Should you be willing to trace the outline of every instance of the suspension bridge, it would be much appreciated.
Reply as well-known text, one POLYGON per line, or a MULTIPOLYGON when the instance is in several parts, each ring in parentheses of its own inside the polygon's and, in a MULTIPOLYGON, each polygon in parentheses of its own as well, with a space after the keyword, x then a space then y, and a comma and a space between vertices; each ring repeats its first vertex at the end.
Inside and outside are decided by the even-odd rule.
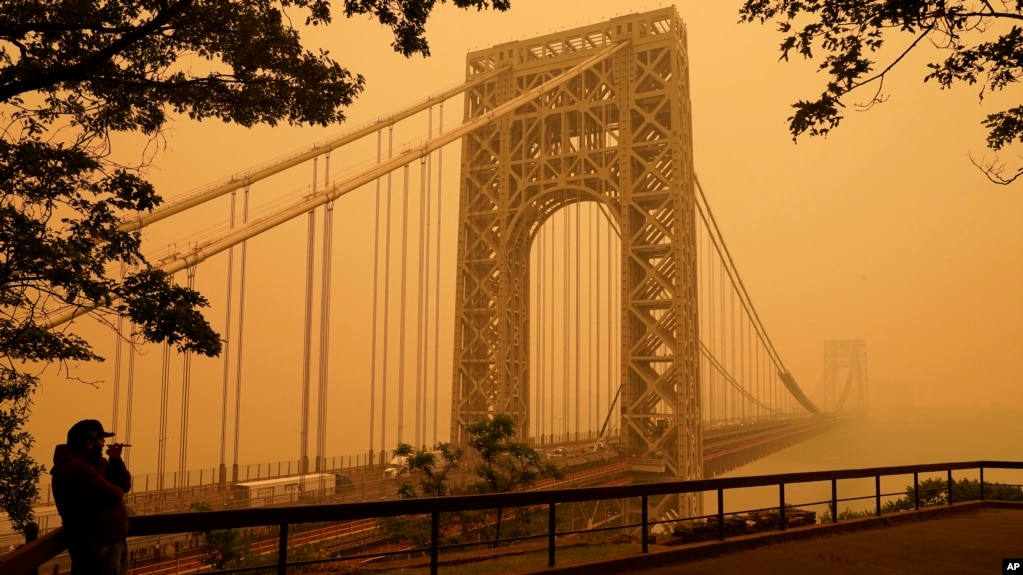
MULTIPOLYGON (((196 433, 210 439, 219 430, 218 482, 239 482, 243 446, 258 457, 255 434, 268 426, 295 433, 295 474, 327 470, 332 452, 358 453, 366 467, 382 465, 398 441, 427 446, 439 441, 464 442, 466 425, 501 412, 513 416, 522 439, 543 446, 601 441, 613 446, 618 463, 644 477, 694 479, 722 472, 827 427, 833 416, 867 409, 866 349, 863 341, 827 342, 824 380, 813 394, 786 369, 733 262, 693 163, 685 25, 672 7, 468 53, 465 81, 333 137, 175 198, 149 213, 125 215, 123 229, 141 231, 145 244, 167 245, 146 252, 154 265, 206 293, 225 344, 222 358, 208 361, 118 336, 112 360, 112 425, 120 440, 154 454, 155 490, 170 489, 194 467, 196 433), (286 261, 270 279, 251 273, 259 260, 286 261), (273 315, 274 329, 253 331, 251 316, 273 315), (278 405, 275 416, 254 415, 250 407, 259 401, 278 405), (270 306, 252 303, 267 290, 288 295, 270 306), (197 385, 218 397, 213 401, 193 401, 197 385), (299 358, 282 379, 283 357, 299 358), (153 243, 153 229, 172 240, 153 243), (338 242, 339 233, 362 235, 338 242)), ((60 327, 84 312, 51 309, 50 324, 60 327)), ((132 334, 132 327, 117 317, 109 321, 120 333, 132 334)))

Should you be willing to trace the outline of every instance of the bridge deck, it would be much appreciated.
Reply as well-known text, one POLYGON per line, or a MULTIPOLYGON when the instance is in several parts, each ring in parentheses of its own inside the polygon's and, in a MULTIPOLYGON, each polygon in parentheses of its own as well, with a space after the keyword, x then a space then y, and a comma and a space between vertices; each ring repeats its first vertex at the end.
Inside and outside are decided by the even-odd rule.
POLYGON ((904 574, 987 574, 1002 573, 1002 559, 1023 557, 1023 505, 966 503, 952 508, 932 509, 907 513, 897 519, 889 516, 844 522, 834 526, 797 529, 786 532, 697 545, 654 553, 638 558, 594 564, 566 566, 545 571, 546 575, 617 573, 709 575, 752 573, 760 575, 791 575, 795 573, 826 573, 830 575, 873 575, 879 573, 904 574))

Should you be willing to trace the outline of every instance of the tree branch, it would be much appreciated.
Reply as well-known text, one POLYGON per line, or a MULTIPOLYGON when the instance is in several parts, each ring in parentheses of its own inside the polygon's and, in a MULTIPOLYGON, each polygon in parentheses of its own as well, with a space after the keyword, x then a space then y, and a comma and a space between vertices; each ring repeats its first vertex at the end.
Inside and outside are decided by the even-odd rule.
POLYGON ((69 66, 54 68, 47 72, 32 76, 26 79, 13 81, 0 88, 0 102, 4 102, 19 94, 36 90, 59 83, 79 80, 90 71, 155 31, 190 8, 194 0, 180 0, 165 10, 157 13, 155 17, 146 23, 126 33, 114 42, 85 59, 69 66))
POLYGON ((1019 168, 1012 176, 1007 178, 1002 176, 1005 169, 1005 164, 994 160, 985 164, 983 160, 978 160, 970 153, 968 156, 971 163, 976 167, 993 183, 1001 185, 1008 185, 1012 183, 1023 175, 1023 167, 1019 168))
POLYGON ((86 23, 69 23, 61 22, 57 23, 45 22, 31 22, 8 26, 0 26, 0 38, 4 38, 13 42, 15 38, 20 38, 31 32, 95 32, 108 34, 125 32, 133 29, 129 27, 110 27, 96 26, 86 23))
POLYGON ((931 24, 896 58, 880 72, 874 76, 862 82, 858 82, 843 93, 848 93, 862 86, 870 83, 882 78, 893 68, 926 37, 935 29, 936 24, 931 24))
POLYGON ((256 78, 252 80, 241 80, 231 74, 213 74, 203 77, 188 78, 178 81, 166 81, 142 78, 136 79, 116 79, 101 77, 105 81, 116 82, 127 87, 174 89, 206 84, 215 85, 226 85, 230 84, 247 85, 258 85, 270 83, 267 78, 256 78))
POLYGON ((984 12, 968 12, 958 13, 954 16, 958 18, 969 18, 974 17, 989 18, 987 17, 996 18, 1004 18, 1018 20, 1023 20, 1023 14, 1007 12, 995 12, 993 11, 988 13, 984 12))

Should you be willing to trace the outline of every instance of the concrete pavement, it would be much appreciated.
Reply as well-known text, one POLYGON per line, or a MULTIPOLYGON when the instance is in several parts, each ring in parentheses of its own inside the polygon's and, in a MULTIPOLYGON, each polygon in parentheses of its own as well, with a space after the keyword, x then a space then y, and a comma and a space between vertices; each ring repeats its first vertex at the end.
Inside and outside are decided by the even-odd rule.
POLYGON ((826 574, 830 575, 909 574, 951 575, 956 574, 994 575, 1002 573, 1002 558, 1023 558, 1023 504, 975 502, 951 506, 847 521, 836 524, 795 529, 777 533, 742 537, 720 542, 710 542, 660 550, 605 562, 545 569, 546 574, 568 574, 637 573, 645 575, 684 575, 756 574, 769 575, 826 574))

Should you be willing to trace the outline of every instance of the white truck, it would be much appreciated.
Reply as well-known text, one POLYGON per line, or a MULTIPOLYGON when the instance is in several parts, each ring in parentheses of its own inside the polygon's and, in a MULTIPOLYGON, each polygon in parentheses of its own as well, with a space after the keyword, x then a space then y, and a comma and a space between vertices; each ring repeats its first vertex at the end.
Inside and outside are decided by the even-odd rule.
POLYGON ((384 471, 384 479, 393 479, 408 471, 408 456, 395 455, 387 465, 384 471))
POLYGON ((251 481, 236 484, 231 488, 235 508, 252 508, 279 505, 292 505, 300 502, 313 501, 327 497, 353 484, 351 479, 344 475, 332 473, 316 473, 307 475, 283 477, 251 481))
MULTIPOLYGON (((399 455, 395 455, 387 465, 384 471, 384 479, 394 479, 401 475, 408 473, 408 456, 399 455)), ((439 451, 430 451, 429 453, 433 455, 435 459, 435 464, 440 465, 443 459, 443 452, 439 451)))

